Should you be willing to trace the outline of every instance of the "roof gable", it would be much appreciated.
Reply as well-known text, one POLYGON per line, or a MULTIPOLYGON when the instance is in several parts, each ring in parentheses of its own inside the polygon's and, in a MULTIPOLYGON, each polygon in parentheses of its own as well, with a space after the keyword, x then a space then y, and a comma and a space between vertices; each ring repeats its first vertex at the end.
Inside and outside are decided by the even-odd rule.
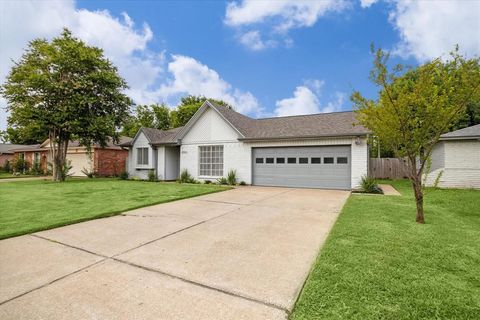
POLYGON ((179 132, 178 137, 180 139, 184 138, 186 135, 208 109, 214 110, 222 119, 242 137, 246 136, 230 121, 229 122, 228 116, 224 116, 227 114, 232 114, 224 110, 229 110, 234 113, 243 117, 246 117, 228 108, 221 106, 215 104, 207 100, 206 100, 193 116, 187 123, 183 129, 179 132))
POLYGON ((441 135, 441 139, 444 140, 464 139, 475 138, 480 138, 480 124, 479 124, 472 126, 461 129, 454 131, 441 135))

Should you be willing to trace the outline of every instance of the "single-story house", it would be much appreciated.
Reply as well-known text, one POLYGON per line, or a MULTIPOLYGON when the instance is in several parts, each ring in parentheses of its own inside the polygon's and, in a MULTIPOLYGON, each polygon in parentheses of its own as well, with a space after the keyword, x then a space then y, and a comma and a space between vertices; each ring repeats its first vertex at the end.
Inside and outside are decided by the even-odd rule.
POLYGON ((358 188, 362 176, 367 175, 368 163, 367 129, 358 124, 354 112, 341 112, 307 115, 254 119, 241 114, 229 108, 206 101, 185 126, 167 131, 148 128, 141 128, 132 141, 121 146, 129 148, 128 171, 131 176, 146 179, 152 169, 160 180, 173 180, 178 178, 181 171, 186 169, 195 179, 216 181, 219 177, 226 176, 229 170, 235 170, 239 182, 263 186, 276 186, 345 189, 358 188))
POLYGON ((39 145, 23 145, 17 144, 1 143, 0 146, 0 167, 4 167, 7 162, 11 163, 14 159, 14 151, 12 150, 25 147, 30 147, 37 146, 39 145))
MULTIPOLYGON (((87 149, 77 141, 70 141, 68 145, 66 160, 71 162, 72 169, 70 170, 71 176, 85 176, 84 169, 89 172, 93 172, 99 176, 114 176, 118 175, 126 170, 126 163, 128 155, 128 151, 121 147, 110 139, 105 147, 95 144, 92 146, 90 154, 87 149)), ((50 142, 48 139, 39 145, 14 149, 15 157, 22 157, 28 164, 29 169, 36 163, 39 167, 41 171, 46 172, 48 168, 48 163, 52 163, 50 148, 50 142)), ((125 137, 121 137, 119 143, 128 143, 132 138, 125 137)))
POLYGON ((426 184, 430 186, 434 185, 437 179, 439 187, 465 188, 480 188, 480 124, 469 127, 444 134, 440 137, 440 141, 436 144, 432 152, 430 169, 427 175, 426 184))

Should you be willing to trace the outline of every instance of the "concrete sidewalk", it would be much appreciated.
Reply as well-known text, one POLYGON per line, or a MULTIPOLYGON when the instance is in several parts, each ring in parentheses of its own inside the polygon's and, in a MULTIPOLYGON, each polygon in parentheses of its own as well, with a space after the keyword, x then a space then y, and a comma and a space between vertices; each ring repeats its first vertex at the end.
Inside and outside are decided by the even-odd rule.
POLYGON ((256 187, 241 187, 232 190, 130 211, 121 216, 90 221, 34 234, 0 241, 0 319, 264 319, 286 319, 293 306, 313 262, 349 193, 345 191, 256 187))

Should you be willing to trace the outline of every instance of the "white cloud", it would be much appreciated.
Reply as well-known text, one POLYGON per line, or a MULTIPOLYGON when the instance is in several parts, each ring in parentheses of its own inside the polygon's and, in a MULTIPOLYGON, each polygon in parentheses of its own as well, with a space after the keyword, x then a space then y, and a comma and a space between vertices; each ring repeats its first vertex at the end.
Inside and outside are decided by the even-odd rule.
POLYGON ((307 85, 297 86, 293 94, 293 97, 276 101, 276 108, 274 112, 275 116, 283 116, 307 114, 321 113, 341 111, 345 100, 345 94, 340 92, 336 92, 334 101, 330 101, 324 107, 320 102, 320 90, 324 83, 323 81, 317 80, 313 82, 310 79, 310 83, 316 83, 318 88, 316 93, 310 88, 307 85))
MULTIPOLYGON (((131 18, 124 12, 121 19, 114 17, 106 10, 98 11, 92 11, 76 8, 75 1, 66 1, 0 1, 0 8, 1 23, 0 32, 0 82, 3 83, 12 65, 12 60, 18 60, 31 39, 42 37, 49 39, 59 34, 64 26, 69 28, 73 34, 89 44, 103 48, 107 57, 119 68, 119 72, 126 80, 132 91, 144 90, 153 84, 161 72, 163 61, 155 54, 148 51, 147 44, 154 37, 147 23, 138 29, 131 18)), ((0 115, 0 128, 6 126, 6 113, 2 111, 0 115)), ((0 108, 5 107, 5 101, 0 101, 0 108)))
POLYGON ((397 46, 396 53, 404 57, 411 56, 415 57, 419 61, 424 61, 447 54, 454 49, 457 43, 460 47, 460 51, 470 56, 480 53, 480 19, 478 18, 480 14, 480 1, 416 1, 398 0, 393 11, 390 14, 390 21, 400 33, 401 41, 397 46))
POLYGON ((361 7, 363 8, 367 8, 369 7, 378 1, 379 0, 360 0, 361 7))
POLYGON ((304 81, 304 85, 311 89, 318 94, 319 94, 322 88, 325 83, 323 80, 315 79, 308 79, 304 81))
POLYGON ((240 43, 244 45, 248 48, 254 51, 257 51, 276 46, 276 42, 272 40, 266 41, 262 40, 260 33, 258 30, 254 30, 247 32, 240 36, 239 39, 240 43))
MULTIPOLYGON (((288 31, 294 28, 309 27, 315 24, 319 18, 329 12, 340 11, 350 6, 346 0, 325 0, 321 1, 301 0, 288 0, 268 1, 244 0, 241 2, 232 2, 228 3, 224 21, 226 25, 237 28, 248 27, 254 25, 258 25, 267 23, 271 24, 273 33, 285 37, 288 31)), ((243 34, 248 36, 251 40, 260 39, 259 31, 255 30, 253 34, 251 30, 243 34)), ((248 47, 252 41, 245 41, 242 36, 239 41, 248 47)), ((257 45, 257 50, 265 49, 270 46, 265 46, 257 45)), ((286 44, 291 46, 292 40, 287 37, 286 44)), ((258 44, 258 41, 253 42, 258 44)))
MULTIPOLYGON (((119 17, 112 16, 108 10, 91 11, 76 8, 75 1, 0 1, 0 83, 3 83, 8 72, 13 64, 12 60, 18 60, 31 39, 42 37, 49 39, 60 34, 63 27, 69 28, 73 34, 89 44, 104 49, 105 54, 118 68, 120 73, 126 80, 130 87, 126 92, 137 104, 145 104, 166 101, 176 95, 187 93, 204 95, 225 100, 237 107, 240 112, 258 114, 260 108, 256 99, 250 92, 245 92, 234 88, 219 76, 217 72, 189 57, 174 55, 168 66, 168 71, 164 69, 168 61, 164 51, 158 52, 151 51, 148 46, 153 38, 153 33, 146 23, 138 27, 126 12, 119 17)), ((0 99, 0 129, 5 129, 7 115, 3 108, 7 105, 5 99, 0 99)))
POLYGON ((304 86, 297 86, 294 92, 294 96, 290 98, 283 99, 276 102, 276 106, 275 113, 276 116, 284 116, 306 114, 311 114, 319 112, 319 101, 317 97, 308 87, 304 86))
POLYGON ((238 112, 249 114, 257 115, 261 113, 261 109, 255 97, 249 92, 245 92, 234 88, 227 82, 214 70, 194 59, 190 57, 179 55, 172 55, 172 60, 168 64, 168 71, 170 78, 156 93, 157 97, 167 100, 174 97, 185 94, 198 95, 203 95, 211 98, 223 100, 233 105, 238 112))
POLYGON ((323 113, 333 112, 337 112, 342 110, 346 97, 346 94, 341 92, 335 92, 334 96, 336 96, 334 100, 327 103, 327 104, 322 110, 323 113))

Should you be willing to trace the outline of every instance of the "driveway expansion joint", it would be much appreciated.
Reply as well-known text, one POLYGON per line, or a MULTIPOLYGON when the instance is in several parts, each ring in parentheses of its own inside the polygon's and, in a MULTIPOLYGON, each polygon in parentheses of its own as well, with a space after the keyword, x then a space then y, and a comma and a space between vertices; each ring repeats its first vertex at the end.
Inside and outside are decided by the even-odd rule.
POLYGON ((245 300, 259 304, 272 308, 274 308, 284 312, 288 315, 290 312, 288 309, 278 305, 264 301, 245 296, 226 290, 214 287, 181 277, 167 273, 157 269, 144 266, 133 263, 113 257, 110 259, 112 260, 144 270, 151 272, 157 273, 171 278, 176 279, 189 284, 197 286, 214 291, 245 300))
POLYGON ((67 274, 50 281, 39 286, 22 293, 16 296, 0 302, 0 306, 16 299, 26 295, 32 292, 39 290, 59 281, 68 277, 74 275, 83 271, 98 264, 102 263, 108 260, 110 258, 104 258, 100 260, 86 266, 67 274))

